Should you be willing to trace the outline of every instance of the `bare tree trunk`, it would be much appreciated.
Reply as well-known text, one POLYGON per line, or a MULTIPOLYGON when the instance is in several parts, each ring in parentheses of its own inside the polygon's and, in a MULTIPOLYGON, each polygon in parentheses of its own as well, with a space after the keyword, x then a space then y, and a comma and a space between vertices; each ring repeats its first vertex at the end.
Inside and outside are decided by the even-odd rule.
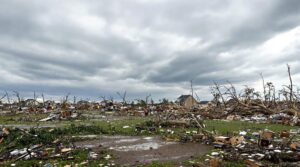
POLYGON ((36 110, 36 104, 37 100, 36 93, 34 90, 34 101, 33 102, 34 112, 38 112, 36 110))
POLYGON ((262 77, 263 87, 263 93, 264 99, 262 100, 266 101, 266 96, 265 83, 264 78, 262 73, 260 73, 261 79, 262 77))
POLYGON ((126 95, 127 93, 126 90, 122 96, 118 91, 117 93, 120 97, 122 99, 123 105, 126 105, 127 104, 126 99, 126 95))
POLYGON ((274 85, 273 96, 273 103, 275 107, 277 106, 276 97, 276 90, 274 85))
POLYGON ((146 101, 146 107, 148 107, 148 101, 150 96, 151 98, 151 94, 148 95, 148 97, 147 95, 145 101, 146 99, 145 103, 146 101))
POLYGON ((65 97, 65 103, 67 103, 69 98, 70 93, 68 93, 65 97))
POLYGON ((0 99, 0 101, 6 97, 6 94, 4 94, 0 99))
POLYGON ((42 94, 41 97, 42 95, 43 107, 45 107, 45 100, 43 92, 42 94))
POLYGON ((68 93, 63 100, 62 106, 61 107, 62 111, 64 111, 68 109, 67 107, 68 107, 67 103, 68 105, 68 101, 70 94, 71 93, 68 93))
POLYGON ((17 97, 18 102, 18 106, 19 108, 17 109, 21 110, 21 100, 19 92, 15 91, 12 91, 14 92, 16 97, 17 97))
POLYGON ((293 102, 293 82, 291 76, 290 67, 287 63, 288 72, 290 83, 290 88, 289 86, 290 92, 290 100, 289 98, 291 105, 293 102))
POLYGON ((10 99, 8 92, 6 90, 5 94, 6 93, 7 100, 9 105, 9 109, 11 110, 11 106, 10 102, 11 104, 10 99))
POLYGON ((201 100, 195 91, 195 95, 199 103, 201 100))
POLYGON ((222 102, 225 108, 226 108, 226 103, 222 93, 221 92, 220 87, 214 80, 214 83, 215 87, 219 94, 222 100, 222 102))
POLYGON ((298 116, 298 111, 295 104, 294 105, 293 94, 294 96, 293 87, 293 83, 291 75, 290 66, 287 64, 289 78, 290 82, 290 86, 288 87, 290 92, 289 97, 290 105, 295 111, 295 115, 298 116))

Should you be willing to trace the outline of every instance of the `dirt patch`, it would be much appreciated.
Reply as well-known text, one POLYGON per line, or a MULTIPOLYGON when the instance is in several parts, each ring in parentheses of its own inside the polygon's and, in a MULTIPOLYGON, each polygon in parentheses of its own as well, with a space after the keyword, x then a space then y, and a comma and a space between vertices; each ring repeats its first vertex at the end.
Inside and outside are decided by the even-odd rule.
POLYGON ((113 154, 117 157, 115 161, 119 164, 126 164, 131 165, 145 163, 156 160, 159 161, 164 161, 169 160, 178 163, 191 157, 195 155, 204 154, 210 151, 212 149, 208 146, 197 143, 188 143, 168 142, 161 140, 159 136, 151 137, 146 137, 124 136, 104 136, 99 139, 95 140, 84 141, 75 143, 76 147, 90 148, 96 150, 106 148, 111 150, 113 154))

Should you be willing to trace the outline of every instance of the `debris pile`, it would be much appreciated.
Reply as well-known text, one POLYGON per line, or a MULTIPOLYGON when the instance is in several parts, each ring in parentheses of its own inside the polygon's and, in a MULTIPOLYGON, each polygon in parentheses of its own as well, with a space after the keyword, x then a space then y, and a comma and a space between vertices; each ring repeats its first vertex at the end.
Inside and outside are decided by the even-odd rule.
POLYGON ((54 120, 66 120, 75 119, 79 117, 81 115, 75 111, 56 111, 58 112, 50 113, 49 116, 38 121, 42 122, 54 120))
POLYGON ((242 131, 237 135, 229 137, 230 136, 214 136, 214 142, 211 143, 217 150, 206 156, 206 161, 212 166, 221 166, 222 161, 226 161, 233 162, 242 161, 246 164, 252 167, 268 166, 270 163, 284 165, 292 165, 299 164, 300 160, 300 139, 299 133, 294 133, 295 131, 298 132, 298 130, 292 130, 289 132, 283 131, 277 134, 267 129, 257 132, 252 132, 242 131))
POLYGON ((16 164, 23 162, 23 160, 34 160, 46 165, 55 166, 55 164, 50 164, 53 162, 73 162, 69 165, 73 166, 80 165, 88 165, 95 162, 99 163, 100 162, 105 166, 108 162, 107 156, 111 156, 103 150, 97 151, 93 151, 87 148, 83 148, 77 147, 73 144, 72 140, 65 136, 61 136, 62 132, 57 129, 49 129, 47 130, 43 129, 37 130, 29 129, 31 130, 11 129, 3 128, 0 132, 1 143, 0 144, 0 164, 7 164, 7 162, 10 162, 12 166, 19 166, 16 164))

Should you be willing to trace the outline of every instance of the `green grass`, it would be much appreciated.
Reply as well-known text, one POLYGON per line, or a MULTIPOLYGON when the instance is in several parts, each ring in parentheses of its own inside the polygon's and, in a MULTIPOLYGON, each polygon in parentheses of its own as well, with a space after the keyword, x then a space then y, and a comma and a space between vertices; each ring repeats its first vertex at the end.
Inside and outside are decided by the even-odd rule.
POLYGON ((86 120, 75 122, 72 123, 81 126, 90 125, 101 128, 107 133, 103 133, 105 134, 112 135, 116 134, 121 135, 137 135, 136 130, 135 132, 136 126, 149 120, 148 118, 136 117, 127 117, 129 118, 125 118, 122 120, 107 121, 101 120, 95 120, 89 121, 91 120, 86 120))
POLYGON ((71 138, 71 136, 88 135, 129 135, 133 136, 137 134, 135 130, 135 126, 145 121, 144 119, 138 118, 134 118, 134 119, 110 121, 96 121, 90 122, 86 121, 80 122, 74 122, 71 124, 67 124, 63 127, 57 128, 32 128, 28 130, 28 134, 19 129, 15 128, 9 128, 10 134, 5 138, 4 143, 0 144, 0 153, 11 147, 21 148, 36 144, 40 144, 43 143, 44 145, 49 144, 55 140, 58 139, 66 140, 71 138))
POLYGON ((16 114, 12 114, 4 115, 0 115, 0 124, 30 124, 34 124, 41 119, 48 117, 48 114, 43 113, 41 114, 35 114, 23 113, 20 113, 16 114))
POLYGON ((271 130, 275 132, 279 132, 283 130, 287 130, 288 131, 291 129, 296 129, 300 127, 296 126, 291 126, 279 124, 263 124, 247 122, 239 121, 230 121, 230 122, 218 120, 207 120, 205 121, 206 127, 206 129, 210 131, 215 130, 220 134, 226 135, 227 134, 238 133, 239 131, 244 130, 257 131, 265 129, 267 129, 271 130))
MULTIPOLYGON (((99 127, 107 134, 133 135, 137 135, 135 131, 135 128, 137 125, 145 123, 145 125, 150 122, 150 127, 151 125, 151 117, 122 117, 122 120, 118 120, 106 121, 102 119, 96 120, 98 119, 89 119, 69 120, 42 122, 36 121, 48 116, 48 114, 27 114, 21 113, 23 114, 0 116, 0 124, 6 125, 13 124, 22 124, 34 126, 43 125, 55 125, 63 128, 68 127, 72 124, 74 124, 77 126, 81 126, 90 125, 99 127), (29 117, 34 121, 20 121, 25 117, 29 117), (125 129, 124 126, 129 126, 125 129)), ((205 122, 206 126, 206 130, 212 131, 215 130, 220 134, 223 135, 235 133, 238 133, 238 131, 251 129, 251 131, 257 131, 263 129, 269 129, 276 132, 279 132, 283 130, 289 130, 295 128, 300 128, 298 127, 294 127, 285 125, 277 124, 260 124, 247 122, 237 121, 230 121, 230 122, 218 120, 206 120, 205 122)), ((166 127, 162 130, 171 129, 178 133, 184 133, 185 131, 189 131, 196 130, 196 128, 172 128, 166 127)), ((155 134, 160 134, 159 131, 155 134)), ((92 132, 91 134, 96 134, 92 132)))

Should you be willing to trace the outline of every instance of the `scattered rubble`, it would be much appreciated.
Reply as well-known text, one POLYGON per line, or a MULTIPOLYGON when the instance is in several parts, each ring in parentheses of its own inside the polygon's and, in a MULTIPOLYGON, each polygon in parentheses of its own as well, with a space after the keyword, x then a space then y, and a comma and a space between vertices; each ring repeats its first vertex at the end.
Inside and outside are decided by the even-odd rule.
POLYGON ((57 165, 49 163, 49 161, 58 161, 69 160, 81 165, 87 165, 95 160, 99 162, 99 160, 105 164, 107 164, 107 157, 100 152, 95 152, 85 148, 80 148, 76 147, 70 142, 66 139, 61 138, 57 129, 41 130, 36 131, 32 130, 23 130, 15 128, 11 130, 4 128, 0 132, 1 141, 0 146, 1 146, 0 159, 0 165, 7 161, 12 162, 10 166, 20 166, 16 164, 20 161, 27 160, 39 160, 43 165, 48 167, 57 165), (49 139, 46 138, 49 137, 49 139))
POLYGON ((49 116, 38 121, 42 122, 54 120, 59 120, 74 119, 78 118, 80 114, 79 114, 75 111, 57 111, 59 112, 51 113, 50 112, 49 116))
POLYGON ((222 165, 222 161, 244 161, 244 163, 252 167, 268 166, 269 163, 277 164, 294 165, 300 162, 300 136, 293 134, 293 135, 286 131, 283 131, 277 134, 267 129, 254 133, 250 135, 242 133, 244 135, 232 136, 214 136, 214 142, 211 143, 215 148, 219 150, 213 152, 208 155, 206 161, 208 161, 210 166, 218 167, 222 165))

